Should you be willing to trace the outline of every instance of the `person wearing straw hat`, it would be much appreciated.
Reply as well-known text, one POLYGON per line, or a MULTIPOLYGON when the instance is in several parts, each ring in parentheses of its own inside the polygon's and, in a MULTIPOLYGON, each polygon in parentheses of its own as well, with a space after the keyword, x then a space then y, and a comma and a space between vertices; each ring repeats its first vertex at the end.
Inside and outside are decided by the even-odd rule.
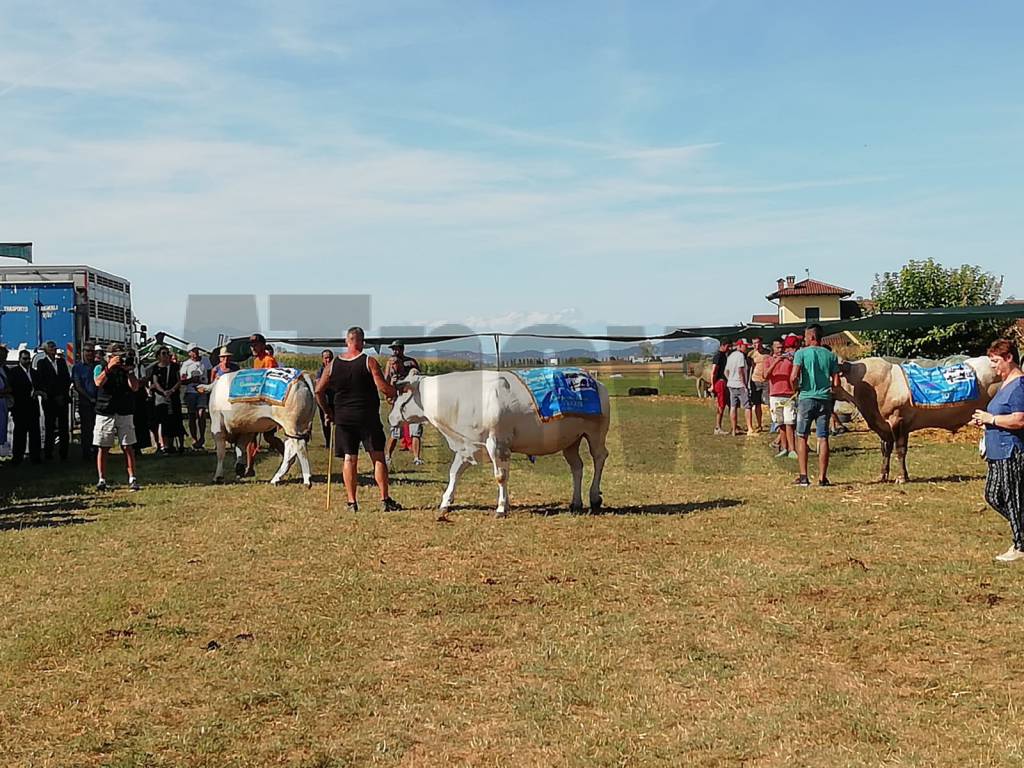
POLYGON ((212 368, 210 372, 210 383, 212 384, 220 376, 240 369, 239 365, 232 361, 232 354, 228 346, 224 346, 219 350, 218 357, 219 361, 217 365, 212 368))

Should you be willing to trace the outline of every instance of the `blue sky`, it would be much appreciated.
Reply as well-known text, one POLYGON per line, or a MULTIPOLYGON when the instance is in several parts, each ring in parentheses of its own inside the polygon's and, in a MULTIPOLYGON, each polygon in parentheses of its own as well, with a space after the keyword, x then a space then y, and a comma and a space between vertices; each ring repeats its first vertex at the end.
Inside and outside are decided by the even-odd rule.
POLYGON ((908 3, 582 2, 196 3, 0 2, 0 240, 33 240, 38 262, 88 262, 132 279, 138 313, 152 328, 181 329, 189 293, 370 293, 374 325, 464 323, 481 330, 512 330, 534 322, 558 322, 590 332, 611 324, 649 327, 732 322, 772 309, 763 298, 779 275, 810 273, 867 295, 874 274, 929 255, 949 264, 976 263, 1005 276, 1005 293, 1024 296, 1021 184, 1024 168, 1024 54, 1019 43, 1024 7, 1018 3, 908 3))

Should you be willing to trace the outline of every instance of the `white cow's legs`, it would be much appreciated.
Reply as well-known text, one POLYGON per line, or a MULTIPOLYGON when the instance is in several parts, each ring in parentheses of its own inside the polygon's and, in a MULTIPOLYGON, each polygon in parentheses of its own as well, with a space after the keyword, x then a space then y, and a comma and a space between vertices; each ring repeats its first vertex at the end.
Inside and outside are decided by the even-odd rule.
POLYGON ((226 436, 222 433, 216 433, 213 435, 215 442, 217 457, 217 465, 214 477, 214 482, 222 482, 224 477, 224 461, 226 453, 226 436))
POLYGON ((449 483, 443 495, 440 507, 441 510, 447 510, 453 505, 454 501, 455 491, 458 480, 467 467, 472 463, 472 458, 456 452, 449 474, 449 483))
POLYGON ((601 509, 603 501, 600 489, 603 470, 609 453, 605 441, 606 435, 602 434, 592 438, 588 437, 588 446, 594 462, 594 474, 590 489, 589 496, 591 512, 595 512, 601 509))
POLYGON ((310 461, 308 456, 306 440, 299 439, 296 450, 298 459, 303 476, 303 483, 308 488, 312 486, 310 461))
POLYGON ((507 447, 499 444, 492 436, 488 436, 486 443, 486 448, 494 468, 494 474, 498 487, 498 505, 496 511, 497 517, 507 517, 509 510, 508 479, 509 474, 510 452, 507 447))
POLYGON ((286 438, 284 447, 284 451, 281 464, 277 472, 270 481, 272 485, 278 485, 291 467, 294 462, 296 454, 295 438, 286 438))
POLYGON ((563 454, 571 470, 573 487, 572 498, 570 505, 570 511, 574 513, 581 513, 583 510, 582 495, 583 463, 579 453, 580 441, 578 441, 562 450, 563 454))

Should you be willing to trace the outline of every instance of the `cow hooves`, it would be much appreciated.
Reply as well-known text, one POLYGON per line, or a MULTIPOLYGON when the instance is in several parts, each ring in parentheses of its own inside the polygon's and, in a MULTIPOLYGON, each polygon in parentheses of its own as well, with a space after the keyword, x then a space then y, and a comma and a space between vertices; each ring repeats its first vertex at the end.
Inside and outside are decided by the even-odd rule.
POLYGON ((508 509, 500 509, 496 511, 496 518, 501 519, 507 518, 509 515, 508 509))
POLYGON ((584 508, 582 504, 570 504, 569 509, 570 514, 576 515, 583 514, 584 508))
POLYGON ((895 484, 900 485, 907 483, 909 480, 909 478, 896 478, 894 481, 895 484))
POLYGON ((270 481, 271 486, 277 487, 281 484, 280 480, 276 478, 275 478, 270 481))
POLYGON ((594 514, 598 513, 602 510, 603 506, 603 499, 599 497, 591 502, 591 513, 594 514))
POLYGON ((307 480, 303 482, 303 484, 304 488, 308 490, 312 489, 313 485, 311 481, 307 480))
POLYGON ((212 481, 215 484, 222 484, 224 480, 223 481, 223 477, 214 477, 212 481))

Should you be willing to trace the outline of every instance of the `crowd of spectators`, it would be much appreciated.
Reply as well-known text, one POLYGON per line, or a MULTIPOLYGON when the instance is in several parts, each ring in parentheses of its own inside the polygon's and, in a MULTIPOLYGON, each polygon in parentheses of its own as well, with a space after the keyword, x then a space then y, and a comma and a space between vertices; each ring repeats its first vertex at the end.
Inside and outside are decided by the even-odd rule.
POLYGON ((821 343, 822 333, 820 326, 810 325, 802 338, 794 334, 772 341, 770 349, 765 347, 761 338, 755 337, 750 344, 742 338, 733 344, 724 340, 712 360, 712 391, 718 405, 714 435, 752 436, 764 431, 763 410, 768 407, 772 431, 778 435, 772 445, 777 457, 798 460, 797 486, 811 485, 808 474, 808 437, 813 429, 818 439, 818 484, 828 486, 829 437, 846 431, 834 413, 833 387, 838 385, 838 359, 831 349, 821 343), (743 412, 746 430, 740 428, 738 415, 743 412), (729 414, 729 431, 723 428, 725 413, 729 414))
POLYGON ((106 465, 110 449, 117 443, 126 457, 129 488, 139 489, 134 464, 142 448, 156 447, 153 455, 160 457, 205 450, 208 417, 206 388, 219 373, 238 369, 227 348, 221 349, 216 367, 197 345, 190 345, 187 358, 182 360, 166 345, 156 350, 156 362, 147 366, 139 365, 131 351, 116 343, 106 347, 89 342, 71 366, 51 340, 37 356, 27 349, 18 350, 15 365, 9 365, 9 350, 0 344, 0 455, 10 457, 10 466, 16 467, 27 461, 33 464, 70 461, 73 431, 78 433, 79 459, 97 465, 99 489, 106 488, 106 465))

